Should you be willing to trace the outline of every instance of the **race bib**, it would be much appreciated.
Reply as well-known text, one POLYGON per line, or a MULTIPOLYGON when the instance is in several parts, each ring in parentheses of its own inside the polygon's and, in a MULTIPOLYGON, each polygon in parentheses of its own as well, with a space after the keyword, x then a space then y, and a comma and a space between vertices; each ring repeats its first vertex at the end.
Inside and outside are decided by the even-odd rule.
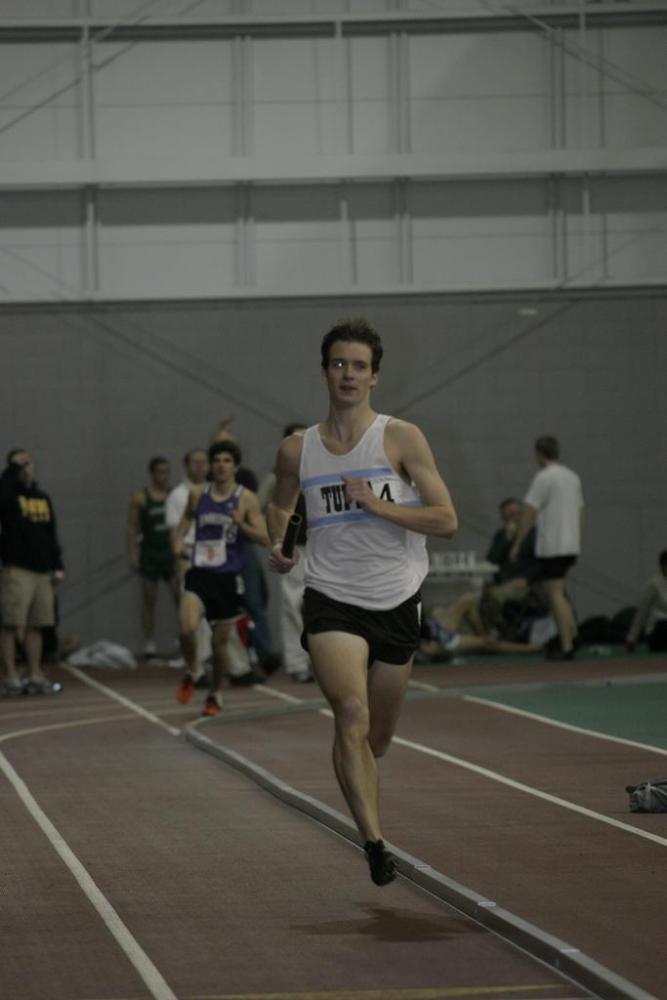
POLYGON ((194 557, 194 566, 200 568, 212 568, 222 566, 226 561, 226 543, 224 537, 216 540, 198 541, 195 546, 194 557))

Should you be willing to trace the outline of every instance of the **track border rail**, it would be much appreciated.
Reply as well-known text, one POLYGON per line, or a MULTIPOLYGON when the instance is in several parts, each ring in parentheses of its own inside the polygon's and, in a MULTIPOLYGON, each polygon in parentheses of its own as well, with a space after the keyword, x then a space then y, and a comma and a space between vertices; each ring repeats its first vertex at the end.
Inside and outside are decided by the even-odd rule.
MULTIPOLYGON (((451 879, 429 865, 392 844, 388 844, 397 861, 400 875, 551 967, 603 1000, 659 1000, 588 956, 579 949, 548 933, 465 886, 451 879)), ((186 725, 185 732, 186 740, 199 749, 212 755, 243 773, 280 800, 336 833, 361 850, 358 833, 353 823, 347 817, 320 801, 299 791, 242 755, 205 735, 200 729, 225 720, 200 719, 186 725)), ((282 713, 274 710, 271 714, 292 714, 293 706, 285 706, 282 713)))

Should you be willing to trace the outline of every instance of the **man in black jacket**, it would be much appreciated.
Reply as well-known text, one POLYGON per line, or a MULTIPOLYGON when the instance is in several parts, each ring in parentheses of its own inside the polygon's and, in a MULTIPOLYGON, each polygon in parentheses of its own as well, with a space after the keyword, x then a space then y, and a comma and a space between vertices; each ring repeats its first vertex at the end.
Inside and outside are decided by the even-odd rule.
POLYGON ((57 535, 53 508, 50 498, 35 482, 33 459, 24 449, 13 449, 7 456, 7 466, 0 479, 0 559, 2 566, 0 593, 0 647, 5 668, 5 691, 9 694, 20 693, 22 687, 16 667, 16 643, 19 638, 24 642, 28 671, 26 690, 33 692, 43 692, 52 688, 42 672, 42 628, 55 625, 55 608, 53 584, 63 579, 62 557, 57 535))

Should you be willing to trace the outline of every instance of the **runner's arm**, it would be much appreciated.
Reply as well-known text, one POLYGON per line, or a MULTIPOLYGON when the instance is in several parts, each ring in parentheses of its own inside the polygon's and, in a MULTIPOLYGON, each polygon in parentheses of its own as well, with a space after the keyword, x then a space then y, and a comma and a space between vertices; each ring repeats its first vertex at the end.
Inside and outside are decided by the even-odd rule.
POLYGON ((403 469, 420 494, 422 506, 414 507, 402 505, 376 497, 365 479, 343 477, 348 498, 366 510, 404 528, 426 535, 451 539, 458 529, 458 519, 449 491, 438 470, 430 447, 422 432, 415 425, 400 421, 392 421, 388 428, 386 447, 388 457, 399 467, 403 469))

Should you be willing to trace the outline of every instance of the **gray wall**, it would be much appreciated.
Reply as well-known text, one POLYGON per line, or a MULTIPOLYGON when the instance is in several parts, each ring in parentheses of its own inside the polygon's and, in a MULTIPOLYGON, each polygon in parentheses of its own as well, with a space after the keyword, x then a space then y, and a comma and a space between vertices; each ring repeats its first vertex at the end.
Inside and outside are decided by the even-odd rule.
MULTIPOLYGON (((180 479, 180 457, 190 446, 205 444, 219 419, 230 413, 248 464, 261 476, 270 469, 283 425, 295 418, 313 422, 325 414, 326 398, 319 376, 319 340, 340 316, 363 314, 381 330, 387 348, 375 407, 418 423, 428 436, 460 512, 461 530, 452 547, 483 552, 496 523, 497 500, 525 489, 534 471, 531 443, 539 433, 554 433, 562 440, 564 461, 582 474, 587 505, 585 551, 573 578, 579 614, 609 613, 634 600, 644 578, 654 570, 656 552, 667 545, 666 361, 667 291, 632 292, 413 298, 329 299, 78 307, 4 307, 0 312, 0 361, 3 370, 2 451, 19 444, 35 453, 38 477, 57 505, 68 574, 61 595, 63 632, 78 631, 85 642, 105 637, 136 647, 139 643, 138 584, 129 574, 123 544, 130 492, 144 484, 146 462, 156 452, 172 460, 174 483, 180 479)), ((167 598, 162 594, 159 626, 163 643, 172 638, 173 625, 167 598)))

